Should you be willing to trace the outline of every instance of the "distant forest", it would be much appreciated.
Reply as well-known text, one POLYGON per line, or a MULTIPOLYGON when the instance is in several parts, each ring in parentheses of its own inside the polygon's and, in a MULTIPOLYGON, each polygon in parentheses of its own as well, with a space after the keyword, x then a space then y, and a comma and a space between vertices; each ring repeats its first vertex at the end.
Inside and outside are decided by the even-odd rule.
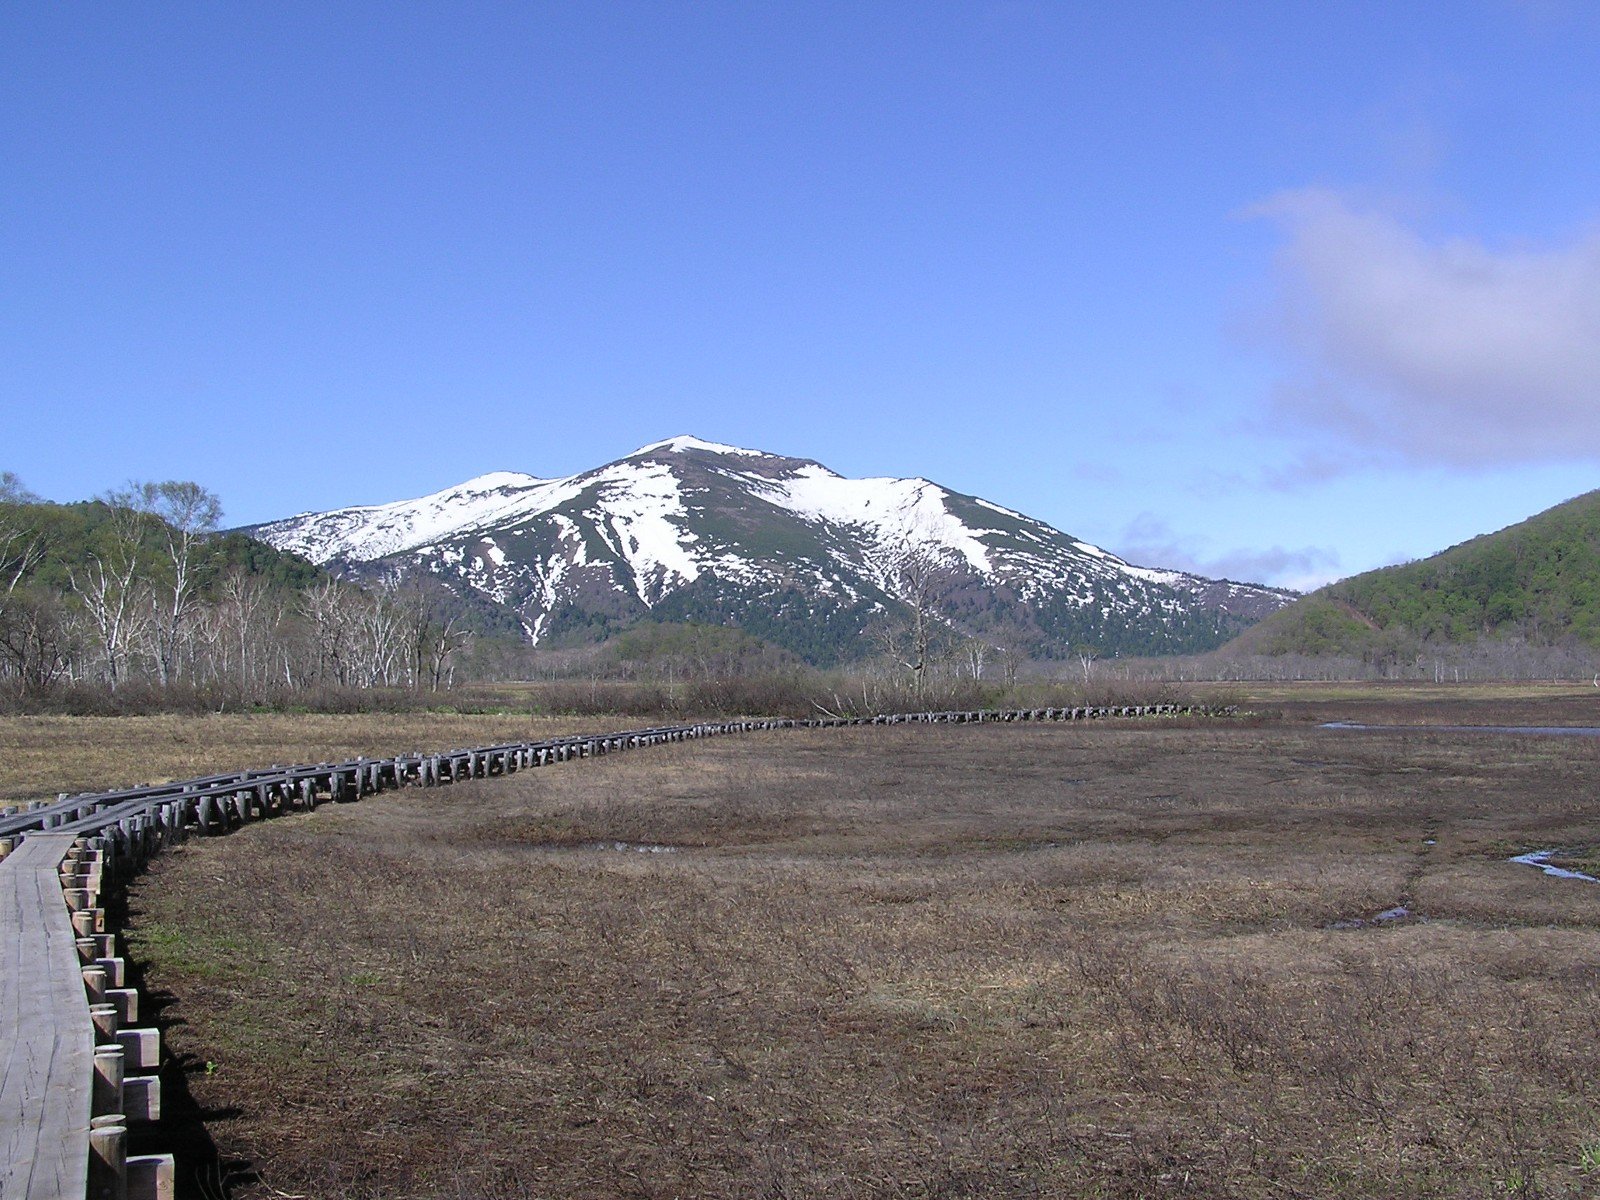
POLYGON ((14 695, 37 697, 75 687, 114 693, 154 689, 169 693, 187 690, 240 704, 320 688, 400 687, 433 690, 449 685, 471 636, 441 595, 421 584, 378 581, 364 588, 339 581, 313 564, 240 534, 217 532, 222 509, 216 497, 192 481, 133 484, 85 503, 47 504, 8 472, 0 476, 0 685, 14 695))
POLYGON ((1245 634, 1231 650, 1275 657, 1332 661, 1353 659, 1387 674, 1433 665, 1438 672, 1468 656, 1483 673, 1506 677, 1580 670, 1600 653, 1600 492, 1590 492, 1495 533, 1483 535, 1422 560, 1364 573, 1325 587, 1271 617, 1245 634))
POLYGON ((1304 598, 1212 654, 1147 658, 1101 655, 1086 642, 1065 663, 1029 663, 1020 639, 961 636, 926 604, 914 604, 868 631, 869 655, 840 672, 819 671, 729 613, 664 608, 650 620, 538 650, 431 576, 369 573, 356 583, 238 532, 221 532, 218 498, 193 482, 138 483, 78 504, 46 503, 9 472, 0 474, 0 706, 125 712, 151 707, 368 706, 386 695, 412 705, 466 682, 545 681, 548 701, 573 709, 620 708, 622 692, 597 687, 600 681, 636 690, 631 704, 653 711, 694 703, 725 709, 776 704, 800 711, 865 711, 962 695, 976 703, 1052 677, 1086 692, 1100 686, 1240 679, 1586 678, 1600 668, 1600 492, 1580 497, 1509 529, 1464 543, 1432 558, 1349 578, 1304 598), (728 681, 762 682, 747 694, 727 692, 728 681))

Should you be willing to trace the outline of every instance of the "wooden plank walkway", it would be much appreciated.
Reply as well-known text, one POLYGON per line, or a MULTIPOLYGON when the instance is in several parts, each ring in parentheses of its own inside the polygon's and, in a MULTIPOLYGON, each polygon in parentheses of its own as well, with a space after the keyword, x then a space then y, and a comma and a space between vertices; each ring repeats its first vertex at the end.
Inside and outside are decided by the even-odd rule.
POLYGON ((35 1200, 85 1197, 87 1184, 94 1036, 74 932, 62 893, 59 865, 74 840, 71 834, 34 833, 0 863, 0 1007, 11 1039, 0 1051, 0 1199, 35 1200))

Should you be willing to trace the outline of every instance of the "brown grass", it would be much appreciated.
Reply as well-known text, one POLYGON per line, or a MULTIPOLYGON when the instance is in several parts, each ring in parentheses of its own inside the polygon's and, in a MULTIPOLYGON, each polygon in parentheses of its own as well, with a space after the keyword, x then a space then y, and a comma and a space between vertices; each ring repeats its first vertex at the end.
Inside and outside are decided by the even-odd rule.
POLYGON ((98 791, 267 765, 341 761, 361 755, 386 756, 413 751, 454 749, 516 739, 536 739, 583 729, 610 729, 617 724, 594 718, 537 718, 521 715, 418 714, 290 714, 94 717, 56 716, 0 716, 0 804, 31 799, 53 799, 60 792, 98 791))
POLYGON ((1204 694, 1217 701, 1278 713, 1291 720, 1313 722, 1337 720, 1409 724, 1507 724, 1600 725, 1600 689, 1588 684, 1490 681, 1438 684, 1414 681, 1329 683, 1308 681, 1279 683, 1256 682, 1215 686, 1204 694))
POLYGON ((245 1197, 1575 1196, 1593 1194, 1600 1118, 1600 887, 1551 879, 1503 860, 1523 848, 1600 844, 1595 742, 1236 725, 889 728, 779 733, 671 746, 433 791, 409 791, 263 824, 161 857, 132 896, 133 946, 153 985, 174 995, 166 1032, 225 1157, 251 1162, 263 1182, 238 1187, 245 1197), (1336 928, 1406 901, 1425 920, 1336 928), (675 847, 673 853, 609 848, 615 842, 675 847))

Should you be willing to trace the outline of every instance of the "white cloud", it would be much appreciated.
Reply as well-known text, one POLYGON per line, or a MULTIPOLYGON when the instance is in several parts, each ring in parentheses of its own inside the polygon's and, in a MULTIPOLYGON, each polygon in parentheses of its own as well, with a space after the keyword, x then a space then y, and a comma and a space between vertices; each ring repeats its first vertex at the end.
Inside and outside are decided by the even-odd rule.
POLYGON ((1591 232, 1557 248, 1491 248, 1471 239, 1428 240, 1385 212, 1358 207, 1336 192, 1310 188, 1281 194, 1252 211, 1277 222, 1286 238, 1279 255, 1279 332, 1296 365, 1272 398, 1276 415, 1288 424, 1334 436, 1341 444, 1421 462, 1472 465, 1600 457, 1600 232, 1591 232))
POLYGON ((1311 590, 1340 577, 1338 553, 1328 548, 1313 546, 1290 549, 1279 546, 1262 549, 1238 548, 1215 551, 1210 538, 1178 535, 1164 520, 1149 512, 1141 512, 1125 529, 1114 550, 1125 560, 1141 565, 1182 570, 1214 578, 1226 578, 1241 582, 1259 582, 1301 591, 1311 590))

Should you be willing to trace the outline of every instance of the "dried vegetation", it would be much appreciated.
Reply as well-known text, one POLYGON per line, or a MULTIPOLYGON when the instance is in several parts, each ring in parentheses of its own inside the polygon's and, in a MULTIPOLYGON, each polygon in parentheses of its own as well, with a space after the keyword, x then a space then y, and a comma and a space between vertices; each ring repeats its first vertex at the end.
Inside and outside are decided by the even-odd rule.
POLYGON ((664 747, 434 791, 408 791, 260 825, 162 857, 131 897, 134 953, 166 1006, 167 1038, 225 1164, 189 1175, 191 1194, 215 1194, 230 1171, 239 1197, 1382 1197, 1580 1196, 1600 1184, 1600 889, 1504 862, 1520 849, 1600 844, 1595 740, 1323 731, 1301 723, 892 728, 780 733, 664 747), (1401 903, 1414 917, 1371 921, 1401 903))
POLYGON ((0 716, 0 803, 54 798, 56 793, 98 791, 268 765, 341 761, 361 755, 386 756, 418 750, 442 750, 555 735, 598 726, 594 719, 413 712, 406 713, 149 715, 110 717, 58 716, 0 716))

